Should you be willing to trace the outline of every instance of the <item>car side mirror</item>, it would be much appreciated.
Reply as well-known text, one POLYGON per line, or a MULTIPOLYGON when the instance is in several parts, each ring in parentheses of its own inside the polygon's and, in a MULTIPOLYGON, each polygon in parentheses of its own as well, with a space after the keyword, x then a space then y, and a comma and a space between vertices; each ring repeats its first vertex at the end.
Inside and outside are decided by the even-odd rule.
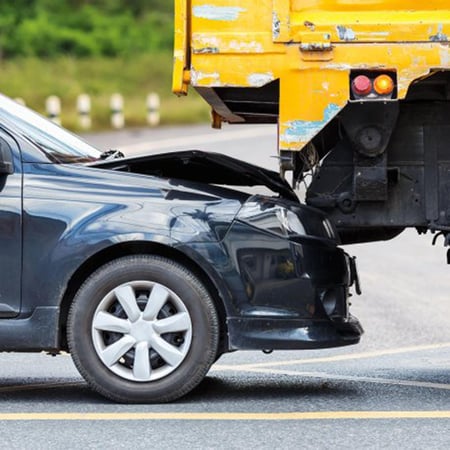
POLYGON ((0 141, 0 175, 9 175, 14 173, 14 169, 13 164, 11 152, 9 147, 4 141, 0 141))

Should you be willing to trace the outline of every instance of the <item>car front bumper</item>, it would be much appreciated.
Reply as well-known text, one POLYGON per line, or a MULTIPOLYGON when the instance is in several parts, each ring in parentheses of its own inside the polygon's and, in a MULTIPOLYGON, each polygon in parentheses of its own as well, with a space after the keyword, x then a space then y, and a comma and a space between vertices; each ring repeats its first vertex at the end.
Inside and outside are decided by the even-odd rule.
POLYGON ((227 235, 226 245, 235 270, 228 272, 228 281, 235 293, 228 311, 227 324, 230 350, 241 349, 310 349, 342 346, 358 343, 363 332, 361 325, 349 312, 349 292, 351 285, 356 284, 358 288, 356 266, 354 260, 337 246, 319 239, 306 239, 295 242, 260 232, 243 224, 236 224, 227 235))

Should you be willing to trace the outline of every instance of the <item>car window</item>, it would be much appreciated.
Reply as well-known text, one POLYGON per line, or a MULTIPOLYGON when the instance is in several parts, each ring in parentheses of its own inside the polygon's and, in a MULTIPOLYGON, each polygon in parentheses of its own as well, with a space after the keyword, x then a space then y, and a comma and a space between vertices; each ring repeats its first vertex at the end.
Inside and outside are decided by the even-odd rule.
POLYGON ((50 157, 53 161, 62 163, 83 162, 92 161, 100 158, 101 152, 90 145, 75 135, 55 124, 39 114, 31 110, 0 94, 0 121, 3 119, 14 125, 17 131, 33 143, 50 157))

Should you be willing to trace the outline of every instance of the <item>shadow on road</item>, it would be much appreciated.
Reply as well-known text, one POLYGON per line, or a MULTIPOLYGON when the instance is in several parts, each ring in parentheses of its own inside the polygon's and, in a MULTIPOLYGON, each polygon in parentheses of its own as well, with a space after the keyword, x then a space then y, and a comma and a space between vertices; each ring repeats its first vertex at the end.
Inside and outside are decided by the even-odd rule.
MULTIPOLYGON (((249 380, 244 377, 231 377, 223 378, 208 376, 195 390, 174 404, 217 403, 243 401, 255 401, 276 400, 281 401, 296 398, 314 399, 325 398, 345 398, 357 392, 347 387, 330 386, 330 383, 314 380, 300 381, 296 379, 284 377, 261 380, 253 379, 249 380)), ((109 405, 114 404, 91 390, 83 380, 61 380, 57 382, 46 379, 19 380, 15 379, 0 379, 0 401, 12 403, 37 402, 41 405, 47 403, 54 405, 60 403, 66 405, 72 403, 80 404, 109 405)))
MULTIPOLYGON (((330 374, 330 379, 316 378, 288 375, 263 376, 243 374, 208 375, 196 389, 178 401, 174 405, 204 405, 244 403, 248 405, 255 402, 274 402, 285 405, 301 402, 318 404, 331 401, 338 404, 341 400, 351 404, 369 400, 373 394, 378 398, 392 399, 393 392, 399 398, 405 396, 410 399, 421 399, 427 390, 427 397, 443 400, 450 396, 450 375, 447 370, 440 370, 440 368, 419 368, 415 367, 410 370, 375 370, 360 374, 353 370, 351 375, 330 374)), ((28 402, 35 404, 65 405, 70 404, 99 406, 97 405, 115 405, 90 389, 86 382, 80 378, 62 378, 56 379, 35 377, 26 379, 10 378, 0 378, 0 401, 12 404, 20 404, 28 402)))
POLYGON ((300 380, 296 377, 280 377, 265 379, 248 378, 241 376, 229 377, 231 376, 223 377, 209 376, 191 393, 179 401, 183 403, 191 403, 202 402, 215 403, 244 401, 248 402, 255 401, 271 401, 275 400, 282 402, 287 400, 312 399, 319 400, 317 399, 334 398, 337 400, 356 394, 357 391, 347 386, 340 386, 332 385, 326 381, 310 380, 300 380))

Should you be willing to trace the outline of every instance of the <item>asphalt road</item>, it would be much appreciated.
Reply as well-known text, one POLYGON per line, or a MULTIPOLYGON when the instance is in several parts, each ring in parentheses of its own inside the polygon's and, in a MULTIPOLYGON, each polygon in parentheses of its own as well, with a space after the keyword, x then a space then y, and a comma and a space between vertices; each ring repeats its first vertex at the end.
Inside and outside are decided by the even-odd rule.
MULTIPOLYGON (((371 448, 448 448, 450 444, 450 280, 442 246, 431 247, 431 236, 418 237, 412 230, 389 242, 347 247, 347 251, 357 256, 363 291, 362 297, 353 297, 353 313, 363 322, 366 332, 358 346, 321 351, 275 352, 269 356, 258 352, 239 352, 223 356, 213 367, 205 381, 192 393, 178 402, 167 405, 117 405, 106 401, 90 391, 75 369, 68 355, 53 358, 42 354, 0 354, 0 430, 3 448, 134 448, 178 449, 371 448)), ((156 130, 112 133, 85 137, 102 149, 118 148, 129 154, 151 151, 196 148, 221 152, 276 169, 276 130, 272 127, 230 127, 219 132, 201 126, 185 128, 161 128, 156 130)))

